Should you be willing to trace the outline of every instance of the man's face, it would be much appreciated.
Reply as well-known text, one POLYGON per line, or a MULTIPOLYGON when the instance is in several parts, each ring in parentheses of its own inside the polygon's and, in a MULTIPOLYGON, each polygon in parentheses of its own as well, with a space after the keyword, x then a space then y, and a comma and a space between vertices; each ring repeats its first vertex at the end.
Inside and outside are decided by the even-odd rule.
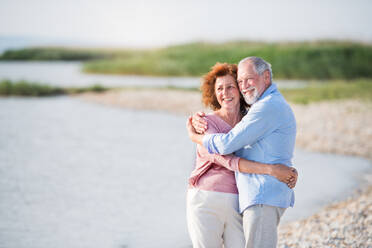
POLYGON ((257 74, 254 67, 249 61, 246 62, 241 64, 238 68, 238 82, 239 88, 247 104, 251 105, 257 101, 257 100, 267 88, 271 79, 267 77, 269 72, 265 71, 262 75, 257 74))

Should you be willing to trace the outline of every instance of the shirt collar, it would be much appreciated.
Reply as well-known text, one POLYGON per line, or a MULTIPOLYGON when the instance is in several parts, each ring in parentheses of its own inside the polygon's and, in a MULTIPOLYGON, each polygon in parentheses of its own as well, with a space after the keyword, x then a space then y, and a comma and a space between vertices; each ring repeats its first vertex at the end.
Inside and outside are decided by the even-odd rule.
POLYGON ((276 84, 272 83, 263 93, 258 99, 259 100, 263 99, 264 98, 275 91, 277 91, 277 87, 276 84))

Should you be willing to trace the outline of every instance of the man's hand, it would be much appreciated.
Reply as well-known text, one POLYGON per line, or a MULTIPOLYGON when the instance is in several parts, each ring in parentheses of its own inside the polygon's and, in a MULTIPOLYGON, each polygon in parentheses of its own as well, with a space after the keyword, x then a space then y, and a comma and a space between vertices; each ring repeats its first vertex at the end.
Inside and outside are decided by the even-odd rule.
POLYGON ((280 164, 276 164, 272 166, 272 172, 269 174, 275 177, 280 181, 281 181, 286 184, 290 188, 294 188, 296 184, 298 176, 297 170, 294 168, 290 167, 280 164))
POLYGON ((193 136, 196 134, 197 134, 195 129, 192 124, 192 121, 193 117, 189 116, 186 123, 186 128, 190 139, 193 140, 193 136))
POLYGON ((207 129, 207 123, 202 117, 206 116, 204 112, 196 112, 192 117, 192 125, 196 132, 196 133, 203 134, 204 134, 207 129))
POLYGON ((193 117, 189 116, 186 123, 186 127, 189 136, 192 141, 193 142, 198 144, 201 145, 203 144, 203 134, 198 134, 192 124, 192 118, 193 117))

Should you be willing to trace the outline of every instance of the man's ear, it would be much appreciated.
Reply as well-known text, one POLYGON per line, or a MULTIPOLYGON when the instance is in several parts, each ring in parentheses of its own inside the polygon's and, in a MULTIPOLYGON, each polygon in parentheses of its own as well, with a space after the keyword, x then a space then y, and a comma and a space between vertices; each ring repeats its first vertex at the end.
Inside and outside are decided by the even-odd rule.
POLYGON ((264 79, 265 85, 269 85, 271 80, 271 75, 269 71, 270 70, 266 70, 265 72, 264 70, 264 79))

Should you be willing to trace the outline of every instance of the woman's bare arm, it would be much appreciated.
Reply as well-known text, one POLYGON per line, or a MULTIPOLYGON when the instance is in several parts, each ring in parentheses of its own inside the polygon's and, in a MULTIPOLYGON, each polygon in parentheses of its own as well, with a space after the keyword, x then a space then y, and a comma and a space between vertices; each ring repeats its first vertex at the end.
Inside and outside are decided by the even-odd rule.
POLYGON ((266 164, 240 158, 239 163, 239 171, 243 173, 265 174, 270 175, 275 177, 280 181, 287 184, 289 186, 288 187, 292 188, 296 185, 298 174, 296 169, 280 164, 266 164))

